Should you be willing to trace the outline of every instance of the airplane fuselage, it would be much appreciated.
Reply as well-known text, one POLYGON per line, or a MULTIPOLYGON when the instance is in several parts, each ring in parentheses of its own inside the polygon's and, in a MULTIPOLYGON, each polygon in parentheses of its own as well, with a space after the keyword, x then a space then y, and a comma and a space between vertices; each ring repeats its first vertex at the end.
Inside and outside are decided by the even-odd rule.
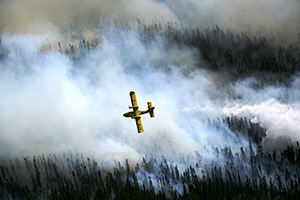
POLYGON ((143 126, 142 125, 141 115, 144 114, 149 113, 151 118, 154 117, 154 108, 156 107, 152 107, 152 103, 151 102, 147 102, 148 108, 148 110, 139 110, 139 109, 135 93, 136 92, 132 91, 129 93, 131 100, 132 106, 129 106, 129 109, 133 109, 133 111, 127 112, 122 115, 125 117, 130 117, 133 119, 135 119, 138 132, 139 133, 144 132, 143 126))
POLYGON ((135 118, 140 117, 140 115, 150 112, 147 110, 143 111, 139 110, 137 110, 133 111, 127 112, 123 114, 124 117, 128 117, 135 118))

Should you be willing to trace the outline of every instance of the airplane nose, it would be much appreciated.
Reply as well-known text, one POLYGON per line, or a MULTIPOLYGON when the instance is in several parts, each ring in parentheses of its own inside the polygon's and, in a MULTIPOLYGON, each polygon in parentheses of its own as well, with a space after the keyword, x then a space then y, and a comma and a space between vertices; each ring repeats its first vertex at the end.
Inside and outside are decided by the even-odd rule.
POLYGON ((128 117, 127 116, 126 112, 125 114, 123 114, 124 117, 128 117))

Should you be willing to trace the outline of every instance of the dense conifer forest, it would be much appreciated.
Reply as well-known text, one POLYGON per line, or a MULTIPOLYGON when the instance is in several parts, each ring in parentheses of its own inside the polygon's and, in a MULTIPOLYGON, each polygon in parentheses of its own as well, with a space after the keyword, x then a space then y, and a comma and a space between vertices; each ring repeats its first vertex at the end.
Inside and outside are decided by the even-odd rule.
MULTIPOLYGON (((199 65, 199 68, 203 68, 211 70, 223 72, 235 81, 239 79, 244 79, 251 76, 258 78, 260 84, 266 85, 271 84, 282 84, 289 85, 291 76, 300 71, 300 51, 299 47, 300 43, 300 33, 298 29, 297 37, 294 39, 294 43, 286 44, 275 39, 275 36, 262 37, 248 36, 247 33, 240 32, 236 33, 230 29, 223 30, 218 27, 196 28, 191 28, 175 23, 169 22, 165 25, 155 22, 150 25, 145 25, 138 18, 135 26, 120 22, 122 23, 115 22, 115 31, 126 30, 136 30, 136 26, 138 27, 138 34, 143 44, 147 45, 154 41, 159 37, 168 41, 168 44, 191 47, 199 50, 199 58, 206 61, 206 65, 199 65)), ((75 60, 83 56, 87 50, 91 50, 101 43, 96 37, 91 41, 82 40, 79 45, 68 44, 63 50, 59 42, 58 44, 60 51, 68 55, 75 60)), ((172 46, 165 46, 166 50, 172 46)), ((121 39, 126 40, 126 38, 121 39)))
MULTIPOLYGON (((227 131, 231 131, 239 138, 246 138, 249 143, 238 152, 232 153, 231 146, 217 147, 205 147, 217 160, 207 160, 200 151, 193 155, 182 155, 182 165, 178 166, 175 162, 164 157, 157 157, 147 154, 140 163, 131 166, 128 159, 123 165, 116 159, 114 168, 103 167, 100 160, 89 158, 75 150, 45 155, 29 155, 22 157, 11 157, 7 155, 0 158, 0 199, 122 199, 246 199, 298 199, 300 192, 300 147, 298 142, 287 138, 287 145, 282 149, 266 150, 262 147, 262 143, 267 134, 267 129, 245 117, 231 115, 221 119, 217 118, 209 119, 206 125, 213 132, 221 129, 225 136, 227 131)), ((137 19, 135 25, 130 25, 125 22, 114 22, 113 33, 132 30, 136 31, 142 44, 146 46, 163 38, 166 42, 166 51, 175 45, 181 48, 189 47, 197 50, 199 59, 203 62, 195 70, 203 69, 218 73, 228 79, 230 83, 239 81, 251 77, 256 77, 257 83, 251 87, 255 89, 267 86, 289 86, 300 69, 300 31, 292 44, 285 45, 273 38, 250 36, 243 32, 237 33, 229 29, 224 30, 217 27, 197 28, 189 27, 170 22, 163 24, 157 22, 147 25, 137 19)), ((81 39, 78 44, 71 44, 64 46, 59 42, 56 47, 50 45, 48 49, 54 49, 68 56, 75 66, 80 67, 81 60, 90 52, 96 51, 97 47, 101 45, 101 40, 96 37, 92 40, 81 39)), ((9 51, 0 45, 0 62, 4 62, 9 51)), ((286 97, 282 97, 282 102, 291 98, 288 93, 286 97)), ((119 40, 127 40, 120 35, 119 40)))

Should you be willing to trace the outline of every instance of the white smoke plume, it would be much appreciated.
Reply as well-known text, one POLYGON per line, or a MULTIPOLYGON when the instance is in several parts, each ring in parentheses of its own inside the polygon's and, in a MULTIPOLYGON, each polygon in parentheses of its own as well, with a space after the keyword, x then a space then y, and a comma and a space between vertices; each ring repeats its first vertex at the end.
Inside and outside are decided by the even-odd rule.
MULTIPOLYGON (((0 5, 0 26, 2 50, 6 56, 0 62, 0 132, 1 152, 22 155, 49 153, 73 149, 111 165, 116 160, 124 161, 127 157, 134 164, 147 154, 171 157, 175 160, 180 160, 180 155, 193 154, 198 151, 209 159, 211 150, 203 148, 208 145, 220 148, 230 145, 235 152, 242 146, 247 146, 247 142, 242 137, 238 137, 229 130, 219 130, 207 127, 207 119, 222 118, 230 114, 246 116, 268 128, 267 140, 284 135, 297 140, 299 109, 299 78, 295 77, 294 85, 290 88, 280 86, 259 90, 252 89, 249 84, 249 80, 224 87, 220 87, 218 76, 209 71, 197 69, 199 65, 205 65, 199 58, 200 52, 196 49, 168 44, 160 37, 146 46, 142 44, 134 30, 117 33, 101 24, 114 19, 131 20, 141 19, 149 23, 154 19, 163 22, 172 21, 192 26, 211 26, 230 27, 252 33, 271 27, 275 34, 297 37, 297 33, 292 31, 298 27, 299 17, 298 12, 300 4, 296 1, 229 1, 134 1, 66 1, 56 0, 51 2, 31 0, 1 0, 0 5), (69 57, 54 50, 43 51, 43 46, 50 44, 57 46, 57 42, 68 43, 80 38, 100 38, 100 45, 74 63, 69 57), (137 134, 134 120, 123 118, 122 113, 127 112, 130 101, 128 93, 132 90, 136 91, 140 109, 146 108, 146 102, 151 100, 155 108, 156 117, 150 120, 148 116, 143 117, 145 133, 137 134), (294 91, 294 97, 285 102, 280 97, 286 90, 294 91), (238 101, 236 96, 242 97, 238 101), (287 32, 281 30, 292 30, 287 32)), ((264 146, 269 147, 270 143, 266 142, 264 146)))
POLYGON ((294 141, 299 141, 300 137, 299 133, 300 129, 299 119, 300 115, 300 104, 299 76, 296 75, 292 84, 288 87, 279 86, 275 87, 275 86, 265 88, 258 90, 254 90, 250 88, 251 84, 256 81, 252 79, 241 82, 234 85, 236 91, 243 98, 231 105, 224 108, 224 112, 228 115, 246 116, 250 118, 252 122, 259 123, 264 127, 267 128, 267 136, 263 142, 263 146, 266 150, 281 149, 285 148, 289 141, 296 142, 294 141))
POLYGON ((0 103, 0 138, 3 148, 0 152, 9 152, 18 155, 28 155, 46 153, 50 153, 75 149, 90 157, 94 157, 108 164, 112 164, 116 161, 123 161, 127 158, 134 163, 138 162, 146 154, 159 157, 163 155, 176 161, 182 155, 193 154, 197 151, 202 152, 209 159, 210 153, 202 148, 205 146, 224 147, 225 145, 232 146, 233 151, 238 151, 240 146, 247 146, 247 141, 236 137, 230 130, 214 130, 206 126, 208 118, 223 117, 222 113, 218 113, 214 103, 209 95, 213 83, 207 71, 191 70, 197 62, 195 50, 189 48, 181 49, 173 45, 169 51, 164 48, 163 39, 160 46, 154 43, 146 48, 138 39, 135 32, 121 32, 126 40, 118 41, 121 36, 108 30, 108 36, 113 36, 114 40, 109 40, 103 37, 100 46, 76 63, 72 62, 67 56, 56 51, 40 54, 39 50, 46 40, 43 36, 25 35, 13 35, 3 34, 2 39, 2 46, 7 55, 0 63, 1 75, 0 93, 3 94, 0 103), (144 134, 138 134, 134 120, 123 118, 122 113, 127 112, 130 99, 128 94, 131 89, 135 91, 141 109, 146 109, 148 100, 156 106, 155 113, 156 117, 152 119, 148 116, 143 116, 144 134), (156 66, 152 63, 161 63, 162 59, 167 63, 172 63, 174 57, 183 53, 184 57, 177 56, 176 64, 156 66), (197 106, 204 109, 200 112, 189 112, 188 108, 197 106))

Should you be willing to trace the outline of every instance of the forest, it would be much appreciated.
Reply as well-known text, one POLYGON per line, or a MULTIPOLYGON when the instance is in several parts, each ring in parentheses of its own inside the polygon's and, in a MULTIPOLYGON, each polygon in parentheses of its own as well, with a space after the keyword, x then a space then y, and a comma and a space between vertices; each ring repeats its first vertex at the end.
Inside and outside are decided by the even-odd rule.
MULTIPOLYGON (((225 135, 230 132, 234 133, 236 138, 245 138, 249 146, 241 146, 238 152, 232 152, 231 145, 220 147, 204 147, 212 154, 214 159, 207 159, 203 152, 197 151, 193 154, 182 155, 180 165, 162 154, 159 158, 148 153, 143 157, 141 162, 132 165, 128 158, 124 164, 116 160, 113 168, 103 167, 101 160, 91 159, 75 149, 55 153, 28 155, 21 157, 15 157, 8 154, 0 156, 0 199, 171 199, 289 199, 298 199, 300 192, 300 147, 298 142, 290 138, 284 138, 286 142, 284 147, 280 149, 266 150, 263 145, 268 133, 267 128, 245 116, 243 117, 232 114, 221 118, 210 118, 205 125, 212 133, 221 132, 225 135)), ((156 22, 145 24, 137 19, 134 25, 124 22, 115 22, 112 33, 119 35, 118 40, 126 41, 126 37, 122 37, 122 32, 136 31, 140 42, 146 47, 163 39, 165 42, 163 48, 167 51, 174 47, 196 49, 197 56, 201 61, 194 70, 199 70, 203 69, 218 74, 226 80, 228 84, 238 82, 253 77, 257 80, 252 86, 254 90, 272 86, 279 86, 290 88, 300 69, 300 30, 293 43, 287 45, 269 37, 251 36, 243 32, 236 33, 230 29, 223 30, 218 27, 194 28, 170 22, 163 24, 156 22)), ((48 46, 49 49, 56 51, 67 56, 76 68, 80 68, 84 59, 102 45, 101 39, 96 37, 92 40, 81 39, 78 44, 72 44, 64 45, 58 41, 57 46, 48 46)), ((0 40, 0 62, 4 63, 11 52, 3 46, 0 40)), ((278 100, 284 103, 288 101, 299 103, 300 96, 287 94, 278 100)), ((107 35, 107 40, 115 40, 115 37, 107 35)), ((232 99, 239 100, 240 95, 233 95, 232 99)), ((5 145, 5 141, 0 141, 0 145, 5 145)))

